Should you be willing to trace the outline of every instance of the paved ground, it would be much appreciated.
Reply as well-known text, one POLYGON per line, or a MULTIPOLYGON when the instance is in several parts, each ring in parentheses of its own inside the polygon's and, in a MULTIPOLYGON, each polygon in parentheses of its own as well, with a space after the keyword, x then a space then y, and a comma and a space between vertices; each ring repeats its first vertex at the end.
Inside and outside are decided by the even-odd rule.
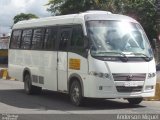
POLYGON ((68 96, 64 94, 61 94, 50 91, 44 90, 41 95, 26 95, 23 90, 23 83, 18 81, 0 80, 0 113, 24 114, 27 114, 27 117, 23 117, 23 119, 28 120, 26 119, 33 118, 39 120, 44 119, 47 117, 52 118, 56 117, 57 119, 66 120, 66 119, 71 120, 75 118, 79 119, 83 118, 84 119, 90 120, 91 118, 94 119, 101 119, 107 115, 105 114, 127 114, 125 113, 132 114, 140 114, 151 113, 156 114, 156 113, 160 114, 160 101, 144 101, 139 105, 129 105, 128 102, 122 99, 116 100, 108 100, 102 101, 98 100, 87 100, 86 104, 82 107, 77 107, 72 105, 69 100, 68 96), (46 115, 46 117, 42 117, 41 118, 42 114, 46 115), (100 118, 98 114, 103 114, 100 118), (82 114, 84 115, 79 115, 79 118, 77 114, 82 114), (39 114, 37 115, 33 115, 34 114, 39 114), (32 115, 28 115, 28 114, 32 114, 32 115), (57 114, 62 114, 60 115, 57 114))

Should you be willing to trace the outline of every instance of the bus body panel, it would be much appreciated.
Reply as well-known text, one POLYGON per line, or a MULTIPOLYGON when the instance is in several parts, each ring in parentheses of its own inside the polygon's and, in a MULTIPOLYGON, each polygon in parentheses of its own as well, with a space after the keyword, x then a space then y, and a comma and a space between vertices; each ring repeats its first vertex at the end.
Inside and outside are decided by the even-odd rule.
POLYGON ((22 51, 13 50, 9 50, 9 58, 8 56, 9 60, 9 66, 8 64, 9 70, 9 75, 15 78, 20 81, 23 81, 23 72, 24 68, 22 64, 23 63, 22 56, 19 55, 22 55, 22 51))
POLYGON ((33 79, 33 85, 39 86, 42 87, 42 86, 50 90, 57 90, 57 69, 56 71, 57 65, 57 53, 56 51, 52 52, 54 51, 31 51, 33 52, 26 50, 10 50, 9 58, 10 62, 9 67, 9 72, 10 76, 14 77, 18 80, 23 81, 23 73, 26 68, 29 70, 32 78, 32 80, 34 76, 35 80, 35 82, 33 79), (40 79, 40 78, 42 78, 41 82, 40 79))
MULTIPOLYGON (((85 92, 87 92, 90 88, 91 87, 86 87, 87 83, 86 85, 86 81, 88 81, 87 76, 86 76, 88 73, 88 66, 89 68, 88 64, 88 60, 87 58, 83 56, 72 52, 68 52, 68 81, 69 81, 71 77, 75 77, 78 78, 79 82, 83 82, 80 84, 82 84, 82 88, 84 92, 83 92, 85 96, 85 92)), ((68 84, 69 86, 69 83, 68 84)))
POLYGON ((58 52, 58 63, 57 68, 58 72, 57 70, 58 74, 57 72, 58 78, 58 91, 67 91, 67 74, 68 70, 67 63, 68 62, 67 59, 68 55, 67 54, 69 53, 65 52, 58 52))

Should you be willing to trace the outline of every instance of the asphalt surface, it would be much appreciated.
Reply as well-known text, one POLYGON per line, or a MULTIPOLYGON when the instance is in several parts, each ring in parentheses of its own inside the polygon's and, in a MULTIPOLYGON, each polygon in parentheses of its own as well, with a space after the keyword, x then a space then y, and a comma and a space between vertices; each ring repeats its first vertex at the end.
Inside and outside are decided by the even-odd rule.
MULTIPOLYGON (((38 95, 27 95, 24 93, 23 86, 23 82, 16 81, 4 80, 0 79, 0 112, 3 116, 0 116, 0 120, 5 118, 6 114, 18 115, 18 120, 55 120, 76 120, 99 120, 104 119, 102 120, 108 119, 112 120, 116 119, 118 114, 160 114, 160 101, 144 101, 139 105, 129 105, 127 101, 122 99, 104 100, 94 100, 90 99, 86 101, 84 106, 82 107, 77 107, 71 104, 69 98, 66 94, 62 94, 46 90, 43 90, 42 94, 38 95), (114 115, 108 115, 110 114, 116 114, 114 115)), ((160 120, 160 115, 159 118, 160 120)))

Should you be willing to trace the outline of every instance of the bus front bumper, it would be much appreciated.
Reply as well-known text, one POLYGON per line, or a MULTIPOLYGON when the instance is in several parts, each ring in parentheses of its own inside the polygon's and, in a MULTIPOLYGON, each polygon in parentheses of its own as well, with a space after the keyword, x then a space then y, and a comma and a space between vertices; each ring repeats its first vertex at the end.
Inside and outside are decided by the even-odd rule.
POLYGON ((132 82, 138 84, 135 86, 125 86, 123 85, 127 82, 126 81, 116 82, 111 80, 95 79, 94 77, 88 80, 83 81, 84 83, 84 97, 95 98, 129 98, 146 97, 152 97, 156 94, 155 93, 156 80, 152 80, 146 81, 148 80, 142 81, 136 81, 132 82))

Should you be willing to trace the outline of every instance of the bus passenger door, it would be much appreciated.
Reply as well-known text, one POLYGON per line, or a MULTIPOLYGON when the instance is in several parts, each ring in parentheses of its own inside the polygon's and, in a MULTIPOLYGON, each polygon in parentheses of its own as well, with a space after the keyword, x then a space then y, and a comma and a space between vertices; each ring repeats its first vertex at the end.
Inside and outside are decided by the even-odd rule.
POLYGON ((57 68, 58 76, 58 91, 65 91, 63 92, 67 91, 67 85, 68 69, 68 54, 67 50, 68 42, 71 36, 71 31, 72 29, 68 27, 64 27, 66 28, 62 28, 60 29, 59 40, 59 44, 58 57, 57 61, 58 61, 57 65, 58 69, 57 68))

